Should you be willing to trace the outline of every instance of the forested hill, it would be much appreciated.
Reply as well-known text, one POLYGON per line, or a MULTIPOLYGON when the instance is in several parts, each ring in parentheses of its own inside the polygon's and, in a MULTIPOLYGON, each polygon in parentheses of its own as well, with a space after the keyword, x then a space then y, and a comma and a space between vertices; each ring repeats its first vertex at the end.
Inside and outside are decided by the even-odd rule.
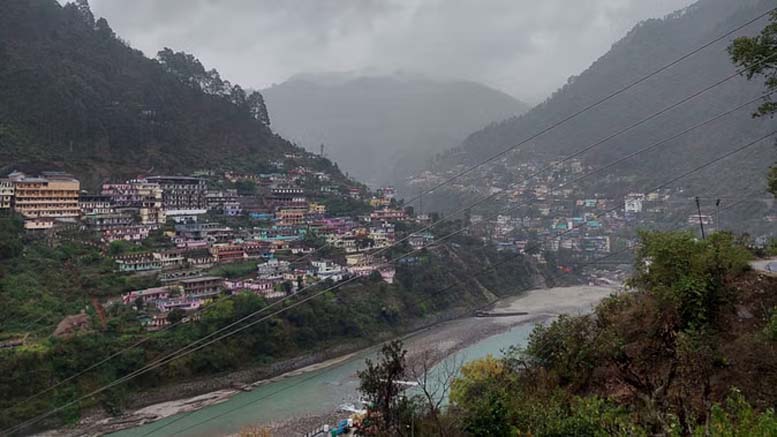
MULTIPOLYGON (((2 0, 0 6, 0 171, 16 168, 33 170, 57 168, 73 172, 91 186, 108 177, 134 176, 144 173, 187 173, 201 168, 248 170, 263 170, 269 161, 299 150, 272 132, 261 93, 249 93, 221 78, 215 70, 207 70, 192 56, 166 49, 155 60, 149 59, 116 36, 105 19, 95 19, 84 0, 63 7, 55 0, 2 0)), ((304 155, 309 164, 334 170, 329 162, 304 155)))
MULTIPOLYGON (((650 19, 639 24, 580 75, 573 78, 544 102, 525 114, 488 127, 469 136, 460 147, 452 150, 434 165, 438 172, 463 164, 472 164, 520 142, 536 133, 753 18, 777 5, 774 0, 701 0, 687 9, 660 19, 650 19)), ((510 153, 511 160, 520 161, 532 157, 558 159, 604 138, 736 72, 726 49, 732 36, 539 138, 521 147, 519 153, 510 153)), ((644 154, 615 168, 616 175, 629 177, 635 188, 647 186, 646 179, 652 180, 708 160, 762 135, 775 126, 768 119, 754 119, 750 116, 757 109, 755 105, 668 144, 658 153, 644 154)), ((583 158, 593 165, 605 163, 648 145, 754 98, 764 92, 761 82, 737 78, 662 116, 585 154, 583 158)), ((748 187, 765 186, 766 169, 774 160, 773 148, 767 146, 738 156, 712 171, 718 172, 708 185, 710 173, 698 174, 695 184, 711 190, 718 188, 734 193, 748 187)), ((745 29, 736 36, 757 34, 765 23, 765 18, 745 29)))
POLYGON ((263 90, 272 114, 274 128, 287 138, 298 141, 317 153, 321 143, 325 144, 327 154, 339 163, 342 168, 361 180, 376 183, 388 183, 411 174, 426 165, 432 156, 460 143, 468 134, 492 122, 525 112, 529 106, 506 94, 480 84, 464 81, 442 80, 404 73, 388 75, 368 75, 341 73, 300 74, 283 83, 263 90))

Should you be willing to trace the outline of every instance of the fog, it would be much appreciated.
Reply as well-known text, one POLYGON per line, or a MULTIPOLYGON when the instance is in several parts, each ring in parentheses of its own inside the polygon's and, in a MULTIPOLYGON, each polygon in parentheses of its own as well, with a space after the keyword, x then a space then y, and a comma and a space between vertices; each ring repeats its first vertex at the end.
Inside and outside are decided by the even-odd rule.
POLYGON ((285 80, 296 73, 329 71, 386 72, 402 71, 422 73, 434 77, 473 80, 501 90, 530 103, 541 101, 573 75, 582 71, 640 20, 661 16, 689 5, 692 0, 490 0, 486 1, 402 0, 258 0, 132 0, 91 0, 94 15, 106 17, 117 33, 151 57, 163 46, 194 53, 209 67, 216 67, 225 78, 247 87, 260 89, 285 80))

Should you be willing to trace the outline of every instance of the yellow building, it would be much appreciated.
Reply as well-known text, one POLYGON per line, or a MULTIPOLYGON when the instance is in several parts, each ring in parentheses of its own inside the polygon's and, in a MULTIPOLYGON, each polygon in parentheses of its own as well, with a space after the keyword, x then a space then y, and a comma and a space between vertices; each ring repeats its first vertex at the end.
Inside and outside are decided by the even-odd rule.
POLYGON ((303 224, 305 220, 305 210, 300 209, 296 208, 285 208, 277 211, 276 214, 276 219, 278 219, 280 225, 285 226, 303 224))
POLYGON ((21 173, 14 173, 8 176, 13 183, 14 194, 12 204, 14 210, 25 218, 25 228, 32 229, 48 228, 54 225, 52 219, 61 218, 76 218, 80 216, 79 200, 80 182, 68 174, 55 172, 44 173, 39 177, 29 177, 21 173), (45 226, 40 225, 45 222, 45 226))
POLYGON ((310 203, 309 204, 309 213, 314 214, 325 214, 326 212, 326 205, 320 203, 312 202, 310 203))

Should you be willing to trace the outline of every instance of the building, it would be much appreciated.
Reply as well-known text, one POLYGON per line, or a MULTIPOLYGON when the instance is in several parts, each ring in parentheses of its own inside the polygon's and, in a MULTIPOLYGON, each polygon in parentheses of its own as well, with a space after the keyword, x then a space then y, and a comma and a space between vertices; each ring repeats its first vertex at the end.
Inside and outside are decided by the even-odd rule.
POLYGON ((279 275, 286 272, 290 271, 290 262, 276 259, 272 259, 268 261, 257 265, 257 274, 261 277, 267 277, 279 275))
POLYGON ((168 216, 185 215, 192 215, 205 214, 208 208, 207 197, 207 185, 206 180, 198 177, 178 176, 152 176, 147 178, 148 181, 159 185, 162 191, 162 205, 165 212, 168 216))
POLYGON ((86 228, 98 231, 102 231, 106 230, 131 226, 136 223, 136 216, 128 211, 123 211, 118 213, 97 213, 86 215, 83 219, 83 224, 86 228))
POLYGON ((139 298, 144 304, 160 300, 165 300, 169 298, 171 294, 171 289, 165 286, 161 287, 158 287, 132 291, 121 296, 124 304, 134 304, 139 298))
POLYGON ((370 215, 371 220, 376 221, 385 220, 383 221, 388 221, 405 220, 407 217, 404 211, 399 209, 385 208, 373 211, 370 215))
POLYGON ((221 244, 219 245, 215 245, 210 248, 211 253, 218 263, 227 263, 245 260, 245 253, 242 246, 231 244, 221 244))
POLYGON ((638 193, 631 193, 626 196, 624 200, 625 206, 625 212, 635 214, 643 212, 643 202, 645 198, 644 194, 638 193))
POLYGON ((286 207, 279 209, 276 213, 276 218, 279 225, 284 226, 288 226, 304 224, 305 220, 306 210, 299 208, 286 207))
POLYGON ((0 179, 0 210, 7 210, 11 208, 14 195, 14 185, 12 181, 8 178, 0 179))
POLYGON ((162 196, 162 190, 159 184, 150 182, 143 179, 138 179, 119 184, 104 184, 102 187, 102 195, 110 198, 113 207, 119 209, 136 209, 141 224, 165 224, 166 218, 163 207, 162 196))
POLYGON ((328 261, 311 261, 312 270, 311 273, 315 276, 322 280, 330 279, 333 281, 338 282, 342 280, 347 272, 342 266, 328 261))
POLYGON ((72 218, 78 218, 81 212, 79 208, 80 182, 69 174, 57 172, 45 172, 39 177, 29 177, 21 173, 15 172, 8 176, 13 185, 13 195, 12 208, 25 219, 25 228, 30 229, 49 228, 53 226, 53 219, 72 218), (37 225, 43 222, 47 224, 42 227, 37 225))
POLYGON ((152 253, 134 253, 132 254, 128 254, 115 257, 115 263, 116 261, 118 271, 123 272, 134 272, 145 271, 160 270, 162 267, 158 259, 156 259, 152 253))
POLYGON ((238 199, 238 194, 236 189, 227 189, 225 190, 209 190, 206 195, 208 210, 217 212, 227 216, 239 216, 242 212, 241 204, 238 199))
POLYGON ((280 188, 271 189, 271 194, 268 199, 273 208, 297 207, 307 209, 307 202, 304 194, 304 190, 300 188, 294 188, 288 187, 280 188))
POLYGON ((79 198, 79 208, 82 215, 112 214, 114 210, 110 196, 94 195, 86 195, 82 194, 79 198))
POLYGON ((322 215, 326 213, 326 205, 320 203, 312 202, 308 204, 308 212, 311 214, 317 214, 322 215))
POLYGON ((111 242, 121 240, 135 242, 142 241, 149 237, 150 234, 153 229, 150 225, 129 225, 131 226, 113 227, 102 231, 102 240, 106 242, 111 242))
POLYGON ((180 282, 184 295, 188 297, 198 297, 213 296, 221 293, 224 288, 224 280, 220 277, 205 276, 189 279, 185 279, 180 282))
POLYGON ((692 214, 694 215, 689 215, 687 220, 688 224, 697 226, 701 224, 706 225, 713 225, 713 218, 709 215, 704 215, 692 214))

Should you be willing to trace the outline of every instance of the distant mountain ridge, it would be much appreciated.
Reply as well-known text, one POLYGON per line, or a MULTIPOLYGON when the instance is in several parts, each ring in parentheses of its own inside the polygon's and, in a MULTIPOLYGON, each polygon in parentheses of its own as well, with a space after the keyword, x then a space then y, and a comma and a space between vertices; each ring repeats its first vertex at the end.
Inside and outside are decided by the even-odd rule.
MULTIPOLYGON (((773 0, 701 0, 689 7, 661 19, 650 19, 639 24, 580 75, 570 78, 567 84, 542 103, 523 115, 489 126, 470 135, 461 145, 442 156, 431 168, 439 172, 461 165, 470 165, 520 142, 545 128, 624 86, 776 6, 773 0)), ((516 162, 530 158, 559 159, 598 141, 735 72, 726 49, 734 37, 714 45, 640 85, 528 143, 509 155, 516 162)), ((645 154, 619 165, 611 174, 627 177, 635 188, 647 186, 645 182, 699 164, 764 134, 775 126, 767 120, 750 117, 757 105, 750 107, 670 143, 659 153, 645 154)), ((598 147, 582 156, 591 165, 607 163, 754 98, 765 92, 758 81, 749 82, 744 78, 736 78, 681 107, 598 147)), ((761 148, 759 153, 744 154, 715 169, 716 175, 709 180, 710 173, 696 175, 686 184, 694 189, 734 195, 759 186, 765 187, 766 170, 774 159, 773 151, 761 148)), ((741 31, 740 35, 756 34, 767 21, 762 20, 741 31)), ((601 187, 612 181, 599 177, 601 187)))
POLYGON ((118 38, 104 19, 94 19, 85 0, 62 6, 55 0, 3 0, 0 4, 0 164, 0 172, 16 168, 29 170, 62 169, 75 173, 89 186, 95 186, 108 177, 118 178, 147 173, 186 173, 203 168, 254 171, 271 169, 270 162, 291 154, 301 154, 305 163, 337 173, 335 167, 329 162, 304 153, 269 128, 261 95, 246 93, 237 86, 221 80, 215 70, 208 71, 195 59, 166 49, 169 63, 150 60, 118 38))
POLYGON ((283 135, 303 145, 312 151, 318 152, 320 144, 325 144, 325 153, 339 164, 340 168, 364 181, 376 183, 394 182, 424 166, 430 157, 461 142, 467 134, 490 123, 524 112, 529 106, 504 93, 473 82, 435 79, 412 73, 399 73, 388 75, 365 75, 359 72, 346 73, 308 73, 296 75, 284 83, 262 90, 268 105, 274 128, 283 135))

